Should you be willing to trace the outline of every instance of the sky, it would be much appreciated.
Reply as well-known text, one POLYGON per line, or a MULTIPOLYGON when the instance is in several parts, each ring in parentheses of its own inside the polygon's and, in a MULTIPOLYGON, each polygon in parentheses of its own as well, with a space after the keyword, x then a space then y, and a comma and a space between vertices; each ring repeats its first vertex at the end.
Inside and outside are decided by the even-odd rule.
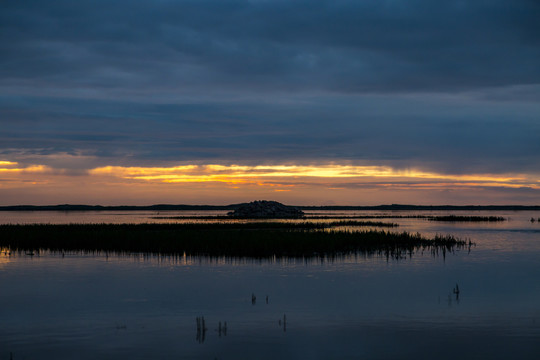
POLYGON ((77 203, 110 205, 187 204, 228 204, 260 199, 275 200, 294 205, 464 204, 540 204, 540 2, 533 0, 450 1, 414 0, 251 0, 107 0, 1 0, 0 5, 0 205, 77 203))

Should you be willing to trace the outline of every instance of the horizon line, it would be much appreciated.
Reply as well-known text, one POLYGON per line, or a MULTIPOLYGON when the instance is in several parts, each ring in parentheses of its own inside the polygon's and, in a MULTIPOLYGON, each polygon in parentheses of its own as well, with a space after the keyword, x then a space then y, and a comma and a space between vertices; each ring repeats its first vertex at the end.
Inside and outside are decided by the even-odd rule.
MULTIPOLYGON (((77 204, 37 205, 24 204, 14 205, 4 205, 0 206, 0 211, 32 211, 49 210, 72 211, 80 211, 133 210, 206 210, 229 210, 247 202, 242 202, 224 205, 202 204, 163 204, 141 205, 99 205, 77 204)), ((495 205, 476 205, 472 204, 464 205, 451 205, 447 204, 437 205, 396 204, 364 205, 341 205, 335 204, 333 205, 286 205, 302 209, 325 209, 329 210, 333 209, 368 210, 540 210, 540 205, 521 205, 517 204, 495 205)))

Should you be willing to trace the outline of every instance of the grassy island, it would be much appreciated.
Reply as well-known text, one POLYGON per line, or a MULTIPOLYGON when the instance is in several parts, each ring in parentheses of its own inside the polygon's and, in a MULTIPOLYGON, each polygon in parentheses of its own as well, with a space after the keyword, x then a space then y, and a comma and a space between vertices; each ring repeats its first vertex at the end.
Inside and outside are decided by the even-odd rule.
POLYGON ((417 234, 376 230, 339 231, 330 229, 318 229, 300 224, 276 223, 265 223, 155 224, 80 224, 58 225, 43 224, 29 225, 0 225, 0 247, 6 248, 10 251, 30 253, 46 250, 56 252, 116 253, 120 254, 139 253, 167 255, 215 256, 265 258, 274 257, 301 257, 332 256, 352 254, 377 255, 397 258, 418 251, 430 251, 434 254, 450 252, 471 244, 451 236, 438 236, 430 239, 417 234))

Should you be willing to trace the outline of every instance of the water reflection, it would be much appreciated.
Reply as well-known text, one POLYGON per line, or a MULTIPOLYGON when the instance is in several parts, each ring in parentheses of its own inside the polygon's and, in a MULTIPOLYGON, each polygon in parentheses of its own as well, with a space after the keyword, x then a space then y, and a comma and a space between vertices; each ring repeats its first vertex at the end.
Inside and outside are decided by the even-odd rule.
POLYGON ((221 337, 223 333, 223 336, 227 336, 227 322, 225 321, 222 328, 222 324, 221 321, 220 321, 217 329, 219 337, 221 337))
MULTIPOLYGON (((538 312, 539 289, 515 281, 527 273, 531 280, 540 276, 539 266, 524 261, 521 269, 496 263, 479 267, 471 274, 465 252, 446 263, 428 256, 417 270, 407 262, 387 262, 382 259, 373 259, 348 265, 340 262, 311 264, 297 261, 294 267, 251 261, 231 266, 227 262, 201 259, 202 266, 183 266, 181 260, 175 265, 172 259, 110 256, 107 260, 100 256, 59 257, 41 253, 40 257, 12 256, 8 268, 0 272, 1 285, 11 290, 0 295, 0 313, 3 321, 0 327, 0 348, 14 353, 16 358, 40 358, 69 359, 54 347, 83 350, 80 358, 154 358, 161 353, 151 353, 150 349, 162 349, 164 357, 185 359, 232 358, 294 359, 307 350, 303 356, 333 359, 348 358, 362 345, 363 358, 392 358, 401 357, 383 346, 390 341, 405 352, 419 356, 411 342, 414 338, 445 347, 459 342, 463 351, 473 351, 479 344, 488 345, 490 339, 509 345, 514 352, 518 343, 524 346, 513 357, 528 359, 539 349, 534 340, 539 335, 538 312), (433 293, 448 294, 448 306, 433 306, 433 293), (309 346, 315 346, 318 352, 310 353, 309 346), (341 349, 331 355, 327 349, 341 349), (460 301, 465 290, 467 301, 460 301), (294 317, 294 327, 290 327, 290 319, 294 317), (102 356, 113 349, 111 356, 102 356), (449 280, 458 277, 459 283, 449 280), (234 333, 229 331, 234 323, 234 333)), ((499 352, 488 352, 498 358, 511 354, 495 344, 499 352)), ((435 349, 428 346, 424 351, 434 355, 435 349)), ((448 350, 455 358, 460 352, 448 350)))
POLYGON ((451 307, 453 302, 455 302, 458 306, 460 301, 459 295, 460 297, 460 292, 458 284, 456 283, 455 287, 453 288, 451 293, 448 294, 448 306, 451 307))
MULTIPOLYGON (((198 267, 211 266, 234 267, 243 267, 247 265, 257 265, 263 268, 274 266, 295 268, 301 266, 350 265, 363 263, 367 265, 371 264, 370 259, 383 259, 387 262, 398 261, 404 261, 410 264, 426 262, 424 258, 440 258, 445 262, 448 255, 456 256, 465 249, 469 255, 471 251, 471 244, 464 249, 458 248, 451 248, 431 249, 424 247, 416 251, 410 250, 397 252, 393 255, 386 251, 356 252, 348 254, 326 255, 317 255, 309 257, 289 257, 285 256, 264 258, 217 256, 178 255, 137 253, 109 251, 53 251, 45 249, 38 249, 29 251, 23 250, 12 250, 8 249, 0 252, 0 265, 13 259, 25 257, 29 259, 43 257, 48 259, 81 258, 93 258, 102 259, 106 262, 127 261, 151 266, 198 267)), ((256 295, 252 294, 252 304, 256 303, 256 295)), ((268 295, 264 300, 268 305, 268 295)))
POLYGON ((416 253, 398 261, 356 254, 334 257, 260 259, 101 253, 56 253, 43 250, 33 256, 0 248, 0 359, 44 359, 65 360, 76 355, 78 359, 140 359, 163 358, 186 359, 296 359, 300 358, 351 359, 435 358, 439 359, 537 359, 540 349, 540 285, 540 259, 539 224, 530 222, 531 214, 503 225, 423 223, 413 219, 400 225, 410 231, 457 234, 477 244, 470 253, 467 248, 433 257, 429 251, 416 253))
POLYGON ((279 319, 278 323, 281 328, 282 328, 283 332, 286 332, 287 326, 287 319, 285 314, 284 314, 282 319, 279 319))
POLYGON ((196 318, 197 329, 196 338, 197 342, 202 343, 204 343, 206 337, 206 333, 208 329, 205 322, 204 316, 200 317, 196 318))
MULTIPOLYGON (((42 223, 54 224, 85 223, 100 223, 121 224, 128 223, 132 224, 153 222, 157 223, 186 222, 213 222, 226 215, 227 211, 164 211, 160 212, 150 211, 1 211, 0 218, 0 224, 19 224, 42 223)), ((313 211, 305 210, 308 219, 324 222, 334 221, 338 219, 394 219, 400 223, 419 223, 430 224, 429 218, 453 216, 464 217, 474 217, 503 218, 509 220, 497 223, 492 223, 488 225, 500 228, 512 227, 517 223, 525 222, 530 224, 536 221, 540 223, 540 211, 446 211, 442 210, 430 211, 425 210, 419 211, 371 211, 367 210, 361 211, 352 210, 340 211, 313 211)), ((460 225, 475 226, 479 224, 464 223, 460 225)), ((300 222, 305 220, 293 220, 285 220, 291 222, 300 222)), ((239 222, 249 222, 249 220, 233 220, 239 222)))

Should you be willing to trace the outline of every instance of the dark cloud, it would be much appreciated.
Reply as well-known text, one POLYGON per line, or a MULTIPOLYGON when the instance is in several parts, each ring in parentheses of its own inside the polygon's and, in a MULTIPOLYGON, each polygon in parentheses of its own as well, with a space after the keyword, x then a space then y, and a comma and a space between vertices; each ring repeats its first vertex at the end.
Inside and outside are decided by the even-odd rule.
POLYGON ((540 79, 540 24, 540 4, 535 1, 495 1, 485 2, 451 1, 435 2, 427 0, 406 1, 119 1, 112 4, 108 1, 55 1, 18 1, 3 1, 1 20, 2 77, 8 81, 38 80, 43 84, 72 87, 120 87, 133 85, 171 88, 216 86, 226 88, 256 88, 283 90, 315 88, 338 92, 439 91, 470 89, 480 87, 538 83, 540 79))
POLYGON ((536 1, 440 1, 424 0, 400 1, 237 1, 98 1, 3 1, 0 7, 0 154, 16 156, 29 162, 41 155, 57 153, 98 157, 103 164, 145 164, 185 162, 321 162, 338 161, 385 164, 401 167, 423 167, 450 172, 476 172, 535 171, 540 145, 538 86, 540 79, 540 3, 536 1))
MULTIPOLYGON (((421 96, 404 98, 372 96, 359 99, 312 99, 284 104, 222 103, 209 103, 205 105, 181 104, 141 104, 95 100, 42 99, 35 105, 30 97, 26 104, 21 102, 18 109, 5 110, 10 115, 0 120, 3 130, 0 137, 4 149, 36 149, 35 156, 57 153, 90 155, 100 157, 103 164, 135 165, 148 164, 172 164, 180 162, 216 162, 225 163, 340 162, 384 164, 402 168, 417 167, 455 173, 523 171, 537 171, 537 156, 540 152, 540 124, 537 120, 538 106, 509 103, 490 103, 447 99, 443 102, 421 96)), ((20 158, 36 159, 27 153, 20 158)))

